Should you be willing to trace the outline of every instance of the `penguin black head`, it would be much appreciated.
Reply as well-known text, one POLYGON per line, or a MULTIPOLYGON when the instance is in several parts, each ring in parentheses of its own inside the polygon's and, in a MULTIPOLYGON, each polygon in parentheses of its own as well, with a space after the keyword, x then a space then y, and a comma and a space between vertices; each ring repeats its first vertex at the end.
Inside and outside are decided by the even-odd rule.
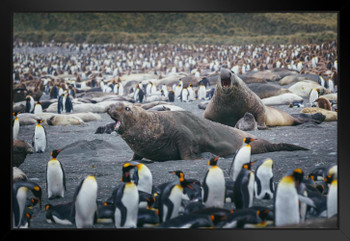
POLYGON ((136 166, 134 165, 129 163, 125 163, 123 166, 122 170, 123 174, 121 181, 122 179, 122 181, 127 183, 130 182, 131 182, 130 174, 130 170, 134 168, 136 166))
POLYGON ((175 175, 179 177, 180 182, 185 180, 184 177, 184 173, 180 170, 176 170, 178 171, 170 171, 169 173, 175 174, 175 175))
POLYGON ((52 158, 56 158, 58 155, 62 150, 63 149, 58 149, 60 150, 53 150, 51 153, 52 158))
POLYGON ((37 119, 37 124, 39 124, 43 122, 43 120, 41 119, 37 119))
POLYGON ((247 144, 251 143, 251 142, 256 140, 258 139, 250 138, 251 137, 247 137, 243 139, 243 142, 247 144))
POLYGON ((146 198, 147 204, 147 209, 151 209, 156 200, 157 199, 153 196, 149 196, 151 197, 146 198))
POLYGON ((179 180, 182 187, 187 187, 191 189, 192 191, 193 189, 192 185, 191 187, 191 182, 188 182, 184 177, 184 173, 180 170, 176 170, 178 171, 174 171, 168 172, 176 175, 179 177, 179 180))
POLYGON ((242 167, 243 168, 247 170, 251 170, 252 163, 253 164, 256 162, 254 161, 255 162, 251 162, 245 163, 243 164, 242 167))
POLYGON ((293 172, 292 176, 293 176, 296 183, 298 186, 304 179, 304 174, 302 170, 303 169, 297 168, 293 170, 293 172))
POLYGON ((217 156, 212 158, 211 158, 208 163, 209 166, 216 166, 217 164, 217 162, 219 158, 219 156, 217 156))
POLYGON ((33 194, 36 198, 38 204, 39 203, 40 205, 40 209, 41 207, 41 201, 42 191, 40 187, 41 186, 36 185, 34 186, 33 186, 32 190, 31 190, 33 194))

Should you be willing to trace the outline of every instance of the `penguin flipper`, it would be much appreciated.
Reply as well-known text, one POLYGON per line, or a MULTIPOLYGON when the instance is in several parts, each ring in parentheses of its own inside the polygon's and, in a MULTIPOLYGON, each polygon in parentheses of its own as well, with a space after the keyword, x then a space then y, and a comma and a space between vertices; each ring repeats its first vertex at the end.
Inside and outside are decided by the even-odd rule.
POLYGON ((232 160, 228 173, 229 176, 232 176, 230 175, 233 165, 234 161, 239 150, 240 149, 237 149, 232 158, 232 160))
POLYGON ((125 186, 125 184, 121 184, 124 185, 120 187, 117 192, 114 201, 115 205, 115 209, 118 208, 121 214, 121 219, 120 226, 123 227, 126 221, 127 214, 127 210, 125 206, 124 205, 121 200, 124 192, 125 186))
POLYGON ((135 168, 135 170, 133 174, 132 178, 131 178, 135 185, 138 185, 139 177, 138 172, 138 168, 135 168))
POLYGON ((163 206, 164 205, 166 205, 168 209, 166 217, 166 220, 163 220, 163 222, 170 219, 173 211, 174 207, 173 203, 168 199, 164 200, 163 206))
POLYGON ((60 165, 63 175, 63 182, 64 190, 68 190, 66 188, 66 183, 65 172, 63 166, 61 162, 60 163, 59 161, 60 165))
POLYGON ((74 194, 73 197, 73 203, 71 209, 71 216, 75 217, 75 202, 78 194, 81 188, 84 181, 84 179, 82 179, 80 183, 76 189, 74 194))
POLYGON ((207 176, 209 172, 208 170, 206 174, 207 175, 205 175, 202 187, 203 187, 203 202, 206 202, 208 199, 209 189, 207 184, 206 183, 207 176))
MULTIPOLYGON (((255 176, 256 190, 255 188, 256 192, 256 194, 258 197, 261 193, 261 190, 262 188, 260 179, 256 176, 255 176)), ((271 182, 270 185, 271 187, 271 182)))

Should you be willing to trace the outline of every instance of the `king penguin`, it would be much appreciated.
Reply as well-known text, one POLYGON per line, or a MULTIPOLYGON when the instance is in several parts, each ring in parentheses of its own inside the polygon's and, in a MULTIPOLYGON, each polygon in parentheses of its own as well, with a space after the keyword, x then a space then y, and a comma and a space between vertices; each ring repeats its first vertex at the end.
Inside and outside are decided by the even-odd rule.
POLYGON ((172 89, 170 92, 169 90, 168 96, 169 102, 174 102, 175 100, 175 93, 172 89))
POLYGON ((233 181, 235 181, 243 165, 243 164, 248 163, 250 162, 251 156, 251 147, 250 142, 251 142, 257 139, 255 139, 248 137, 247 137, 243 139, 243 143, 240 149, 237 150, 233 158, 229 172, 229 174, 231 169, 233 166, 233 170, 232 177, 233 181))
POLYGON ((253 206, 254 190, 254 183, 255 177, 254 173, 251 169, 251 162, 244 164, 235 182, 234 183, 233 192, 233 196, 232 201, 235 203, 236 209, 250 208, 249 207, 253 206))
POLYGON ((116 228, 137 228, 138 207, 139 199, 139 195, 137 187, 131 180, 130 175, 130 170, 134 168, 135 166, 129 163, 125 163, 123 166, 122 171, 123 172, 122 177, 123 184, 119 188, 115 195, 114 200, 114 224, 116 228))
POLYGON ((276 189, 274 207, 275 221, 274 219, 275 226, 281 226, 297 224, 300 222, 299 203, 298 195, 296 187, 294 178, 290 175, 284 176, 278 184, 276 189))
POLYGON ((198 100, 205 100, 206 96, 206 88, 204 84, 201 84, 198 90, 198 100))
POLYGON ((138 191, 147 192, 145 193, 152 194, 152 184, 153 180, 151 171, 150 170, 145 164, 134 161, 130 162, 130 163, 136 167, 135 170, 135 171, 132 177, 132 181, 137 185, 138 191))
POLYGON ((15 112, 13 112, 13 140, 17 139, 18 137, 19 130, 20 126, 19 120, 17 115, 19 114, 15 112))
POLYGON ((37 152, 41 153, 45 151, 47 142, 46 137, 46 131, 44 127, 40 124, 43 122, 41 119, 38 119, 37 122, 35 129, 33 138, 33 142, 32 144, 34 148, 34 151, 37 152))
POLYGON ((74 215, 73 217, 71 211, 73 203, 74 202, 70 202, 66 203, 54 205, 48 204, 45 205, 46 215, 46 222, 49 223, 53 223, 63 225, 74 225, 74 215))
POLYGON ((38 114, 43 112, 41 103, 38 101, 37 102, 35 105, 34 110, 34 114, 38 114))
POLYGON ((186 87, 184 87, 182 91, 182 99, 181 97, 182 102, 188 102, 189 93, 186 87))
POLYGON ((184 173, 182 171, 178 170, 179 171, 174 171, 168 172, 178 176, 180 184, 178 181, 168 183, 161 192, 159 199, 158 198, 159 204, 159 212, 160 222, 164 222, 168 220, 178 216, 183 194, 184 187, 188 185, 188 183, 185 179, 184 177, 184 173))
POLYGON ((255 197, 258 199, 265 199, 269 200, 273 198, 275 187, 274 189, 274 184, 273 179, 274 181, 273 168, 273 160, 270 158, 266 158, 268 159, 265 159, 259 164, 255 170, 255 197))
POLYGON ((35 102, 33 97, 29 95, 27 95, 26 98, 26 112, 31 113, 33 113, 34 109, 35 102))
POLYGON ((338 193, 337 188, 338 190, 338 183, 336 179, 332 181, 330 186, 329 189, 327 197, 327 217, 330 218, 337 214, 338 212, 337 197, 338 193))
POLYGON ((156 201, 154 196, 151 196, 146 199, 147 203, 147 207, 145 208, 139 208, 138 215, 137 227, 152 227, 158 224, 159 224, 159 210, 155 208, 152 207, 155 202, 156 201))
POLYGON ((29 189, 31 191, 38 201, 41 207, 41 198, 42 192, 40 187, 37 183, 30 181, 19 181, 13 183, 12 197, 12 201, 13 223, 13 228, 18 227, 21 225, 27 199, 29 189))
POLYGON ((316 106, 315 102, 316 98, 317 100, 319 96, 319 90, 316 88, 315 88, 311 90, 309 96, 309 102, 311 107, 316 106))
POLYGON ((192 84, 189 84, 189 87, 187 88, 188 92, 188 101, 191 102, 195 100, 195 92, 194 92, 192 84))
POLYGON ((203 203, 208 209, 208 207, 212 207, 223 208, 225 199, 225 181, 224 174, 221 168, 217 166, 217 162, 219 158, 219 156, 217 156, 209 160, 208 164, 210 167, 207 172, 204 178, 202 186, 203 190, 202 201, 203 199, 203 203))
POLYGON ((175 88, 175 93, 174 91, 175 97, 174 95, 175 99, 177 99, 181 98, 182 89, 182 85, 179 83, 175 88))
POLYGON ((51 153, 51 159, 48 161, 46 169, 46 184, 48 196, 49 200, 57 197, 64 197, 64 193, 66 189, 65 178, 65 173, 62 164, 56 159, 58 154, 63 150, 61 149, 57 150, 53 150, 51 153))
POLYGON ((97 197, 97 193, 98 187, 97 182, 95 176, 89 175, 84 179, 82 180, 78 187, 77 187, 73 197, 72 214, 71 214, 75 219, 75 224, 77 228, 91 228, 93 225, 96 217, 97 203, 96 204, 97 197))

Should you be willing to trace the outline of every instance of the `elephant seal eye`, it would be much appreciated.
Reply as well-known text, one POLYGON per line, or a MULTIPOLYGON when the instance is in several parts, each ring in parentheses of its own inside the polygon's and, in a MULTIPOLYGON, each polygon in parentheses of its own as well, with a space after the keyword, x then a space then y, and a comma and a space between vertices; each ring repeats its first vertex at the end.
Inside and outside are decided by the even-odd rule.
POLYGON ((132 110, 128 107, 125 107, 126 112, 127 111, 128 111, 132 110))

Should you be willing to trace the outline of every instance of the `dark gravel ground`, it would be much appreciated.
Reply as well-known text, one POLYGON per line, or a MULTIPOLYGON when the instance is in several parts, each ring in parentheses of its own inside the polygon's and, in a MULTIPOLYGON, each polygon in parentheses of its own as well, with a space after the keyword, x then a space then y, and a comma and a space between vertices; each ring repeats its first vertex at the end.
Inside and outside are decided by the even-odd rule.
MULTIPOLYGON (((106 114, 101 114, 102 120, 88 123, 80 126, 46 126, 48 144, 45 152, 28 155, 25 161, 20 167, 30 179, 38 183, 43 188, 42 208, 35 206, 31 223, 31 228, 74 228, 74 226, 65 226, 46 223, 44 205, 48 203, 55 204, 71 201, 75 190, 80 181, 88 175, 95 175, 98 183, 98 200, 106 200, 111 194, 113 189, 121 182, 122 164, 130 159, 133 153, 126 143, 116 134, 94 134, 97 127, 110 123, 112 119, 106 114), (65 169, 67 190, 63 199, 47 200, 46 185, 46 165, 50 158, 50 151, 67 146, 59 155, 57 159, 61 161, 65 169)), ((252 155, 252 161, 263 159, 268 157, 274 159, 274 179, 276 184, 288 170, 298 167, 308 174, 315 167, 328 165, 337 162, 337 122, 324 122, 318 125, 307 123, 298 126, 276 127, 265 130, 252 131, 253 134, 273 142, 287 142, 308 148, 311 150, 290 152, 284 151, 252 155)), ((167 172, 174 170, 182 170, 187 178, 194 178, 202 181, 208 168, 207 163, 212 154, 204 152, 203 159, 194 161, 184 160, 177 160, 162 162, 146 162, 153 175, 153 181, 155 185, 171 180, 177 180, 176 176, 167 172)), ((34 131, 35 125, 20 126, 19 138, 30 143, 34 131)), ((178 101, 175 104, 201 117, 204 111, 197 107, 199 100, 191 103, 182 103, 178 101)), ((224 171, 227 178, 232 158, 220 158, 218 164, 224 171)), ((255 199, 253 204, 258 205, 271 206, 273 201, 263 201, 255 199)), ((287 106, 277 106, 289 113, 299 113, 299 108, 292 109, 287 106)), ((94 228, 114 228, 113 224, 96 224, 94 228)), ((232 208, 233 204, 228 203, 225 207, 232 208)))

